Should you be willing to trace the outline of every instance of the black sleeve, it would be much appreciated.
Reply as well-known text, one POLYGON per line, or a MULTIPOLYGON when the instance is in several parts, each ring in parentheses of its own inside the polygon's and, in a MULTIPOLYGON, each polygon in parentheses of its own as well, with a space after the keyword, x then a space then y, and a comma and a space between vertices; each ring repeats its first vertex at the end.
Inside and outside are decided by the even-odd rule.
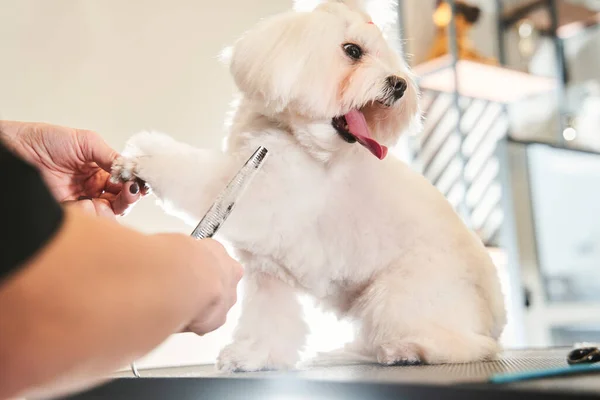
POLYGON ((0 283, 10 274, 42 248, 60 227, 63 217, 62 209, 52 196, 36 169, 16 156, 5 147, 0 138, 0 283))

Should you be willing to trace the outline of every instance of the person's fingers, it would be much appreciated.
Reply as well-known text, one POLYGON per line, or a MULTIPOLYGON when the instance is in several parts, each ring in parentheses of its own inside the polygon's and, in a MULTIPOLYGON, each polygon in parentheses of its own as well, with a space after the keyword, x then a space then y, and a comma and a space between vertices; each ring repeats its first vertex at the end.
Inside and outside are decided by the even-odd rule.
POLYGON ((236 277, 235 283, 237 287, 237 285, 243 277, 244 273, 244 269, 242 265, 241 264, 236 262, 236 272, 235 279, 236 277))
POLYGON ((119 156, 118 152, 110 147, 102 138, 100 135, 92 131, 76 129, 76 133, 79 146, 86 161, 94 162, 101 168, 108 172, 110 172, 113 161, 119 156))
POLYGON ((68 207, 75 208, 76 208, 86 213, 91 215, 95 215, 95 207, 92 202, 91 199, 79 198, 78 200, 74 200, 64 201, 62 204, 68 207))
POLYGON ((114 214, 109 202, 102 199, 81 198, 78 200, 69 201, 62 203, 69 207, 77 208, 91 215, 106 217, 112 219, 116 218, 114 214))
MULTIPOLYGON (((124 186, 123 182, 114 183, 107 179, 105 184, 104 191, 110 193, 117 195, 123 190, 124 186)), ((152 193, 152 191, 150 187, 147 183, 140 179, 135 180, 139 186, 142 197, 152 193)))
POLYGON ((130 207, 138 201, 142 196, 142 190, 139 183, 137 181, 124 183, 122 189, 112 200, 110 200, 112 209, 115 215, 122 215, 126 213, 130 207))
POLYGON ((115 195, 119 194, 123 189, 124 184, 122 182, 114 183, 107 176, 104 187, 104 191, 115 195))
POLYGON ((217 252, 220 256, 227 255, 227 252, 224 246, 218 241, 214 239, 210 238, 206 238, 201 241, 203 245, 210 246, 211 250, 217 252))
POLYGON ((231 309, 237 302, 237 292, 234 287, 232 296, 230 300, 229 309, 231 309))
POLYGON ((96 215, 113 219, 115 218, 115 215, 110 204, 108 202, 104 201, 101 199, 93 199, 92 202, 95 208, 96 214, 96 215))
POLYGON ((187 331, 192 332, 200 336, 203 336, 216 330, 222 326, 227 322, 227 314, 223 309, 214 312, 207 318, 202 320, 202 322, 193 322, 187 327, 187 331))

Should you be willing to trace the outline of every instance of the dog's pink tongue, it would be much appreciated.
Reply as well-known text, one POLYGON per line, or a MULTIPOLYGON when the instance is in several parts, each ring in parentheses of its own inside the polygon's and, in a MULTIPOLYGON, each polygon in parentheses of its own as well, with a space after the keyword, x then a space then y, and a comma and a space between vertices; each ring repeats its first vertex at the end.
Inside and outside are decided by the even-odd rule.
POLYGON ((358 142, 369 150, 378 158, 382 160, 386 157, 388 151, 388 147, 380 145, 377 141, 373 139, 365 118, 362 112, 358 110, 353 110, 344 115, 350 132, 355 136, 358 142))

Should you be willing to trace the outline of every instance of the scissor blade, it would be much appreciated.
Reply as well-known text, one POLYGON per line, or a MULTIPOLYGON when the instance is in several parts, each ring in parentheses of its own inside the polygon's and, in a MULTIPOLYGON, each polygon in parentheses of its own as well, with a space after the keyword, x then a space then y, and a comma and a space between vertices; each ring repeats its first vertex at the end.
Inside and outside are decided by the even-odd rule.
POLYGON ((192 233, 191 236, 197 239, 210 238, 215 234, 226 220, 234 208, 236 203, 241 197, 251 181, 262 166, 268 152, 267 148, 260 146, 242 167, 219 195, 216 200, 197 226, 192 233))

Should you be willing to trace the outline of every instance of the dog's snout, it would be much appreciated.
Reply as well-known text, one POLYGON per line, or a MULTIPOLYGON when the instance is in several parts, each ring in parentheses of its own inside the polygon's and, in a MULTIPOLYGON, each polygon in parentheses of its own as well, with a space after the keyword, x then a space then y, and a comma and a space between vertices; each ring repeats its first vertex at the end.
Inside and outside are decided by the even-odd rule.
POLYGON ((407 88, 407 84, 406 80, 400 77, 392 75, 394 76, 388 76, 387 81, 388 85, 392 88, 393 94, 394 99, 397 100, 401 98, 404 94, 407 88))

